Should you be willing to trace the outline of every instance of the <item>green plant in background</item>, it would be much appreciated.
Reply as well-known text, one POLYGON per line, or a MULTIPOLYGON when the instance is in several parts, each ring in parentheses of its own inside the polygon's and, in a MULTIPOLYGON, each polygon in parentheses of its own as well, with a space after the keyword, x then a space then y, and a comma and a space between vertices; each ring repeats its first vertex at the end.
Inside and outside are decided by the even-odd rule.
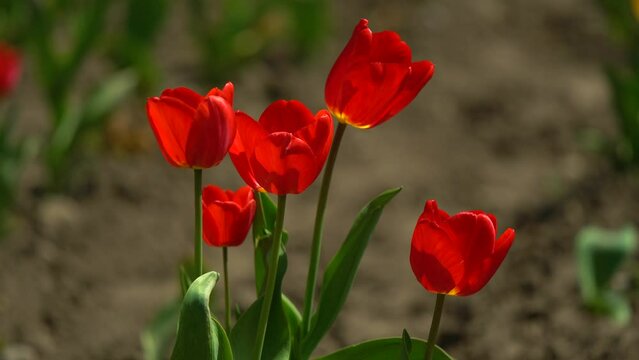
MULTIPOLYGON (((22 64, 22 55, 20 51, 12 46, 0 41, 0 238, 6 232, 9 210, 14 204, 16 190, 18 186, 19 177, 25 156, 26 140, 16 137, 13 131, 17 119, 15 107, 10 97, 20 80, 22 64)), ((0 32, 0 40, 4 33, 0 32)))
POLYGON ((633 226, 628 226, 619 230, 607 230, 595 227, 586 227, 580 231, 576 238, 577 244, 577 258, 579 281, 583 301, 592 311, 609 316, 620 324, 627 324, 632 316, 631 308, 627 298, 622 293, 615 290, 611 285, 613 278, 621 271, 622 267, 634 254, 637 248, 637 233, 633 226))
POLYGON ((73 91, 78 89, 78 76, 83 66, 100 43, 105 26, 106 14, 112 1, 106 0, 79 1, 65 0, 44 2, 29 1, 29 17, 31 26, 28 40, 31 46, 31 52, 38 70, 42 87, 50 109, 52 126, 50 138, 44 145, 43 151, 52 189, 61 190, 68 179, 72 161, 80 139, 88 130, 101 128, 110 113, 136 86, 137 79, 134 73, 126 70, 109 76, 93 86, 92 90, 78 99, 73 98, 73 91))
POLYGON ((329 23, 328 0, 222 0, 218 2, 207 0, 189 0, 192 32, 200 49, 205 75, 213 82, 226 81, 244 65, 260 58, 277 45, 293 44, 292 49, 287 49, 292 58, 300 59, 310 54, 328 34, 327 27, 329 23))
POLYGON ((113 41, 111 52, 111 56, 116 65, 121 68, 132 68, 138 75, 140 82, 140 89, 143 94, 152 93, 160 77, 160 73, 152 52, 159 33, 166 20, 169 8, 169 0, 126 0, 126 12, 123 33, 118 33, 113 41))
POLYGON ((18 184, 19 176, 26 157, 26 142, 24 139, 12 137, 15 116, 13 111, 7 111, 6 116, 0 115, 0 238, 7 232, 7 222, 10 208, 14 205, 15 199, 15 195, 18 184))
POLYGON ((27 35, 29 26, 28 7, 28 1, 8 0, 0 1, 0 39, 9 40, 14 44, 18 45, 23 43, 27 35))
POLYGON ((605 141, 603 145, 604 150, 610 155, 620 167, 634 166, 639 165, 639 5, 637 0, 597 0, 605 12, 611 28, 611 34, 619 45, 623 53, 623 57, 619 62, 606 64, 606 69, 611 89, 620 132, 621 138, 614 141, 605 141))

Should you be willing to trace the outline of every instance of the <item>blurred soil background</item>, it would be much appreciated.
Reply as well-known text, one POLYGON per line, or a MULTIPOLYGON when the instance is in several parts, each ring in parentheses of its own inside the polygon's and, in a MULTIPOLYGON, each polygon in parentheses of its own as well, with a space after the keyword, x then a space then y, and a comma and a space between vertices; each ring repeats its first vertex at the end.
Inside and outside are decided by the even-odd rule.
MULTIPOLYGON (((360 208, 373 196, 390 187, 403 186, 403 191, 387 208, 373 236, 345 308, 316 354, 324 354, 343 346, 376 337, 399 336, 405 327, 415 337, 426 338, 435 297, 426 293, 413 276, 408 262, 411 234, 426 199, 435 199, 450 213, 478 207, 497 215, 500 231, 515 226, 518 236, 505 262, 490 283, 474 297, 447 299, 439 344, 457 359, 632 359, 639 351, 639 315, 626 328, 588 312, 580 303, 573 240, 584 223, 610 227, 639 223, 639 180, 635 174, 616 172, 606 159, 588 149, 586 135, 594 131, 614 137, 616 128, 609 89, 601 64, 618 56, 608 39, 606 19, 593 1, 573 0, 393 1, 334 1, 331 8, 333 33, 309 61, 299 66, 263 60, 242 69, 232 80, 236 85, 235 107, 257 117, 273 98, 299 98, 314 111, 322 109, 325 78, 359 18, 369 18, 372 30, 394 29, 413 49, 414 59, 428 59, 436 63, 436 75, 408 108, 386 124, 369 131, 347 129, 336 167, 327 214, 322 267, 336 251, 360 208)), ((146 120, 144 99, 132 97, 109 122, 106 151, 88 151, 78 165, 69 194, 51 195, 42 192, 42 169, 33 163, 24 172, 18 198, 19 214, 10 234, 0 242, 0 339, 5 344, 5 360, 141 360, 140 332, 159 309, 179 294, 177 266, 191 254, 192 222, 192 173, 170 167, 162 158, 146 120)), ((200 80, 195 46, 186 31, 187 15, 182 2, 174 2, 154 53, 164 76, 160 87, 188 86, 203 92, 216 85, 200 80)), ((284 290, 301 308, 319 180, 305 194, 290 198, 285 225, 289 232, 289 266, 284 290)), ((17 93, 21 114, 18 129, 23 134, 46 132, 45 107, 27 59, 23 81, 17 93)), ((252 252, 248 241, 240 248, 230 250, 232 287, 235 300, 244 308, 254 300, 252 252)), ((221 166, 205 171, 205 182, 236 189, 242 183, 228 158, 221 166)), ((206 267, 221 271, 221 251, 206 247, 206 267)), ((97 78, 105 69, 97 59, 84 68, 80 79, 97 78)))

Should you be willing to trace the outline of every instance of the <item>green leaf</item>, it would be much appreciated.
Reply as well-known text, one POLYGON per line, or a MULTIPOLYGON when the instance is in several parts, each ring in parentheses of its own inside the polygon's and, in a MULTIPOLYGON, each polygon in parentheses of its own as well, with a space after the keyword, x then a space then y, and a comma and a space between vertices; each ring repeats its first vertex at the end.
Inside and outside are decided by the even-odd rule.
POLYGON ((217 319, 213 318, 213 320, 217 332, 219 345, 220 345, 218 353, 218 360, 232 360, 234 359, 230 341, 223 326, 219 322, 217 319))
POLYGON ((301 324, 302 320, 302 316, 298 309, 293 303, 286 295, 282 294, 282 301, 283 309, 288 321, 291 334, 296 334, 301 324))
POLYGON ((144 329, 141 335, 141 344, 143 352, 144 360, 164 360, 167 354, 175 335, 175 329, 179 318, 180 310, 180 301, 173 301, 160 309, 151 322, 144 329))
POLYGON ((631 319, 630 307, 626 299, 615 293, 610 287, 611 280, 619 271, 624 263, 633 255, 637 248, 637 233, 631 225, 617 231, 607 230, 595 227, 584 227, 577 236, 577 260, 581 293, 584 303, 596 311, 610 315, 619 322, 625 323, 631 319))
POLYGON ((181 287, 182 294, 183 298, 187 293, 188 289, 192 283, 192 281, 187 270, 186 270, 184 266, 181 266, 179 270, 180 287, 181 287))
POLYGON ((354 280, 361 259, 374 229, 382 213, 385 206, 402 188, 396 188, 385 191, 379 195, 360 211, 346 239, 337 253, 329 264, 324 274, 320 297, 316 311, 312 317, 310 332, 304 336, 302 342, 302 358, 308 358, 335 321, 347 297, 354 280))
MULTIPOLYGON (((404 342, 403 338, 388 338, 373 340, 347 347, 329 355, 321 357, 315 360, 386 360, 401 359, 404 352, 404 342)), ((412 349, 409 360, 424 360, 427 343, 419 339, 411 339, 412 349)), ((453 358, 442 349, 436 346, 433 356, 433 360, 453 360, 453 358)))
POLYGON ((404 329, 402 335, 402 352, 403 356, 401 357, 405 360, 409 360, 410 359, 410 355, 412 352, 412 340, 406 329, 404 329))
POLYGON ((123 70, 108 78, 99 86, 89 98, 84 109, 83 118, 83 126, 93 126, 100 125, 112 110, 127 97, 133 92, 137 84, 138 80, 135 74, 129 70, 123 70))
MULTIPOLYGON (((288 360, 292 343, 292 337, 289 331, 289 327, 286 315, 282 305, 281 296, 275 295, 272 304, 269 316, 265 342, 262 354, 262 360, 288 360)), ((253 356, 253 350, 257 334, 257 326, 259 319, 262 305, 263 297, 256 300, 239 319, 231 331, 230 339, 233 351, 233 354, 236 359, 251 359, 253 356)))
MULTIPOLYGON (((191 258, 182 262, 179 268, 179 276, 180 284, 182 292, 182 298, 186 293, 194 280, 199 276, 199 269, 196 268, 194 260, 191 258)), ((206 271, 206 269, 203 270, 206 271)))
POLYGON ((215 272, 209 272, 199 277, 192 283, 183 299, 178 327, 177 339, 171 356, 171 360, 214 360, 220 359, 218 352, 220 348, 219 339, 220 335, 209 308, 209 301, 210 295, 220 275, 215 272))

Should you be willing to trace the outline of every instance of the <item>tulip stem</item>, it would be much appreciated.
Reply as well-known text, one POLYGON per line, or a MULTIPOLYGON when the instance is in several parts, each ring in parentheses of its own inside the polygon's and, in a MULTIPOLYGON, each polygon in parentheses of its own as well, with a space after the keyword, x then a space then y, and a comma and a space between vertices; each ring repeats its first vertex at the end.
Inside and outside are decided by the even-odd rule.
POLYGON ((304 335, 310 331, 310 320, 316 288, 317 275, 321 253, 321 247, 324 216, 334 167, 341 142, 344 133, 347 125, 340 122, 336 131, 328 158, 322 181, 317 207, 314 228, 310 260, 305 292, 303 316, 302 331, 304 335))
POLYGON ((202 242, 202 206, 201 202, 202 174, 202 169, 194 169, 194 207, 195 215, 194 238, 194 262, 198 278, 203 272, 202 242))
POLYGON ((446 295, 444 294, 437 294, 435 309, 434 311, 428 338, 427 349, 426 348, 425 360, 431 360, 434 354, 435 344, 438 333, 444 302, 446 295))
POLYGON ((230 288, 228 266, 228 247, 224 246, 223 248, 222 246, 223 258, 224 281, 225 287, 224 285, 225 293, 225 321, 226 329, 227 333, 230 333, 231 327, 231 303, 230 288))
POLYGON ((268 265, 268 271, 265 294, 263 298, 260 316, 257 331, 256 345, 254 348, 254 360, 261 360, 262 351, 264 344, 269 316, 273 299, 277 276, 278 269, 279 253, 281 245, 286 202, 286 195, 279 195, 278 198, 276 222, 270 249, 270 259, 268 265))

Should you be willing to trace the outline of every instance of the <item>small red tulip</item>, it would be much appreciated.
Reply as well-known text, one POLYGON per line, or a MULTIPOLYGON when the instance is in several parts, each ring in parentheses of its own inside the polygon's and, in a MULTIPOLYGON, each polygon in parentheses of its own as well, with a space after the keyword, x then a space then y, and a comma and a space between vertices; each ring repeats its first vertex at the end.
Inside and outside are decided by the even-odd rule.
POLYGON ((203 190, 202 194, 203 224, 203 237, 205 242, 209 245, 218 247, 237 246, 242 244, 252 224, 256 208, 256 203, 254 199, 253 190, 247 186, 242 187, 235 192, 228 190, 224 190, 215 186, 206 186, 203 190))
POLYGON ((315 116, 299 101, 278 100, 267 107, 257 122, 243 112, 237 112, 236 117, 238 126, 236 138, 230 150, 231 159, 243 180, 253 188, 280 195, 291 193, 295 194, 303 192, 318 176, 326 160, 331 145, 333 130, 332 118, 327 110, 321 110, 315 116))
POLYGON ((187 88, 165 89, 160 96, 147 99, 147 116, 163 155, 170 164, 177 167, 202 169, 211 167, 219 164, 227 153, 234 139, 236 131, 235 116, 232 108, 234 91, 233 83, 228 82, 223 89, 213 88, 206 96, 202 96, 187 88))
POLYGON ((389 31, 374 33, 368 28, 368 20, 362 19, 355 28, 352 37, 336 61, 328 76, 325 88, 325 100, 330 110, 340 122, 349 124, 358 128, 372 128, 386 121, 398 113, 413 100, 424 86, 431 78, 434 72, 434 65, 428 61, 412 62, 411 48, 403 41, 397 33, 389 31))
POLYGON ((20 77, 21 65, 21 58, 18 52, 6 44, 0 43, 0 97, 7 95, 10 91, 14 89, 20 77))
POLYGON ((436 201, 430 200, 426 202, 425 208, 419 219, 414 232, 411 245, 410 261, 412 269, 416 277, 423 287, 430 292, 462 296, 470 295, 480 290, 490 280, 505 257, 515 237, 515 231, 509 228, 496 240, 497 222, 495 217, 482 211, 465 211, 452 216, 443 211, 438 209, 436 201))

